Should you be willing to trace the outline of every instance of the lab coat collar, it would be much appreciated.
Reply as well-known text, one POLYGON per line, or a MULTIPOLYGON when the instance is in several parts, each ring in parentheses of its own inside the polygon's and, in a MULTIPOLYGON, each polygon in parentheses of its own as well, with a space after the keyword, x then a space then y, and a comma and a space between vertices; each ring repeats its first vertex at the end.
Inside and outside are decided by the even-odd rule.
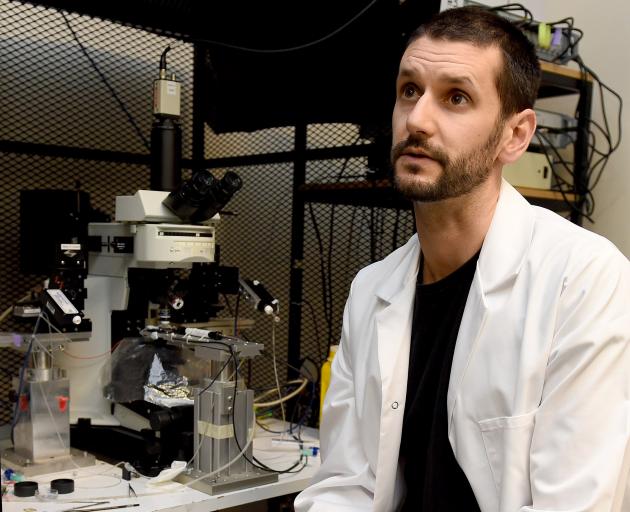
MULTIPOLYGON (((394 302, 395 298, 410 280, 416 281, 419 266, 420 244, 416 232, 405 245, 399 249, 403 254, 400 261, 391 274, 385 275, 376 288, 376 296, 388 303, 394 302)), ((394 252, 390 257, 396 257, 394 252)))
POLYGON ((532 239, 534 228, 534 215, 530 205, 507 181, 503 180, 497 205, 491 224, 485 238, 479 258, 477 270, 482 296, 486 297, 491 294, 504 288, 506 284, 513 282, 519 272, 527 254, 532 239))

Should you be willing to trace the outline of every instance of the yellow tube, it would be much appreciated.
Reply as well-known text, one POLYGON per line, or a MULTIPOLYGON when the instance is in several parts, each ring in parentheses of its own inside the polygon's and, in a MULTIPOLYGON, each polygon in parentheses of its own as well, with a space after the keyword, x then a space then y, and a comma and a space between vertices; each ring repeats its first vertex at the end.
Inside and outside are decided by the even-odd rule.
POLYGON ((331 373, 331 365, 338 348, 338 345, 331 345, 329 353, 327 360, 323 364, 321 369, 320 380, 320 404, 319 423, 321 427, 323 408, 325 396, 328 389, 330 383, 331 373))

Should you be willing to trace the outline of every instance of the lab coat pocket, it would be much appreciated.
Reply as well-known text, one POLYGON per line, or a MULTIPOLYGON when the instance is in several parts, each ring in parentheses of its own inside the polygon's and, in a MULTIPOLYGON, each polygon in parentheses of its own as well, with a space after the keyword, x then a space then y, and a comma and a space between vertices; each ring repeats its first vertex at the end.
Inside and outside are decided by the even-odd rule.
POLYGON ((529 470, 529 456, 537 409, 522 415, 486 419, 478 422, 489 464, 495 484, 501 510, 516 509, 531 501, 531 492, 529 470))

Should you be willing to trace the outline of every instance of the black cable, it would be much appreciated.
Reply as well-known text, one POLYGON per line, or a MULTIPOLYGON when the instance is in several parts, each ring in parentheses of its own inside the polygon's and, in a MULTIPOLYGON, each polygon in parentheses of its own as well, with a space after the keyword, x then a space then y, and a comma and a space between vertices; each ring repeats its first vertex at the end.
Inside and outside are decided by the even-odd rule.
MULTIPOLYGON (((594 71, 584 63, 581 57, 577 56, 574 60, 579 66, 585 80, 589 75, 597 82, 604 123, 604 127, 590 118, 589 122, 600 131, 608 145, 608 151, 605 153, 597 149, 595 140, 591 146, 591 153, 589 160, 588 178, 591 183, 589 191, 592 191, 598 184, 602 176, 611 155, 619 146, 622 138, 622 120, 623 100, 619 94, 604 83, 594 71), (617 123, 618 136, 616 141, 613 142, 608 121, 607 105, 604 94, 604 89, 612 94, 617 100, 619 104, 617 123), (593 159, 595 153, 601 157, 593 165, 593 159)), ((591 204, 594 209, 594 199, 591 204)))
POLYGON ((554 27, 558 25, 567 25, 568 33, 567 37, 569 42, 562 52, 557 55, 553 58, 552 62, 556 62, 566 55, 571 56, 576 46, 582 39, 584 34, 582 30, 574 27, 574 17, 569 17, 553 22, 548 22, 547 25, 554 27), (573 33, 577 34, 576 38, 573 37, 573 33))
MULTIPOLYGON (((538 138, 543 149, 552 173, 556 179, 567 183, 557 172, 548 149, 552 150, 559 161, 571 175, 573 175, 573 171, 566 163, 558 151, 541 132, 536 131, 535 134, 538 138), (544 144, 545 141, 547 145, 544 144)), ((573 201, 570 200, 567 195, 568 192, 563 187, 559 187, 558 190, 561 194, 564 202, 568 205, 571 210, 585 217, 591 222, 593 222, 591 209, 584 209, 576 207, 573 201)), ((587 188, 585 196, 591 195, 588 189, 588 184, 585 184, 587 188)))
POLYGON ((150 151, 150 145, 124 103, 119 97, 116 92, 107 79, 105 75, 101 72, 96 63, 89 54, 73 29, 69 21, 63 11, 59 11, 65 22, 73 37, 88 60, 101 79, 128 119, 146 149, 150 151))
MULTIPOLYGON (((605 154, 611 154, 613 150, 613 146, 611 138, 609 133, 597 122, 591 119, 589 122, 590 124, 591 125, 597 128, 605 139, 607 143, 609 148, 607 153, 605 154)), ((595 139, 595 135, 593 132, 594 137, 595 139)))
POLYGON ((310 301, 303 299, 302 304, 306 305, 309 309, 314 327, 317 346, 318 353, 318 357, 321 361, 322 359, 328 356, 323 356, 322 353, 321 347, 320 334, 317 320, 314 308, 310 301))
MULTIPOLYGON (((234 376, 235 388, 232 397, 232 408, 230 413, 233 430, 234 440, 240 452, 243 450, 237 438, 235 419, 235 407, 236 395, 238 391, 238 360, 232 346, 223 342, 212 340, 207 342, 188 342, 192 344, 202 344, 200 345, 216 344, 224 346, 229 350, 230 356, 207 387, 199 392, 198 397, 210 388, 221 374, 231 360, 235 367, 234 376)), ((242 455, 252 465, 266 471, 278 473, 297 473, 304 469, 308 462, 308 458, 301 454, 299 460, 293 465, 287 469, 283 470, 276 470, 269 467, 262 463, 252 456, 254 461, 250 460, 243 452, 242 455), (305 461, 299 470, 295 471, 292 470, 301 463, 304 458, 305 461)))
POLYGON ((241 46, 209 39, 199 38, 194 38, 193 42, 205 43, 211 45, 255 53, 283 53, 295 51, 307 48, 321 43, 333 37, 342 31, 354 22, 376 3, 379 0, 372 0, 348 21, 330 33, 313 41, 292 47, 275 49, 261 49, 241 46))
POLYGON ((327 287, 328 283, 326 278, 325 267, 324 249, 321 234, 319 230, 312 205, 309 201, 308 205, 309 213, 315 233, 319 251, 320 269, 320 275, 322 283, 322 295, 324 310, 324 318, 328 327, 328 332, 332 332, 332 315, 329 310, 328 297, 329 296, 327 287))
POLYGON ((522 4, 518 3, 510 3, 499 6, 493 7, 488 7, 488 10, 495 12, 502 12, 506 13, 511 14, 515 12, 523 12, 524 16, 523 20, 511 20, 516 26, 521 27, 529 25, 534 22, 534 18, 532 12, 528 9, 522 4))
POLYGON ((300 394, 297 400, 296 407, 293 408, 292 416, 289 424, 289 428, 282 431, 276 431, 269 428, 257 420, 256 422, 259 427, 264 430, 271 433, 278 434, 290 433, 296 440, 301 441, 301 430, 303 422, 306 420, 307 415, 311 412, 315 394, 315 382, 311 382, 310 402, 305 411, 301 416, 300 420, 296 423, 294 420, 300 401, 304 396, 304 393, 300 394), (297 437, 293 432, 295 424, 298 426, 297 437))
POLYGON ((222 293, 226 306, 230 315, 234 316, 233 310, 231 306, 231 304, 226 294, 224 293, 222 293))
POLYGON ((608 134, 610 134, 610 129, 608 123, 606 106, 603 91, 606 90, 616 98, 619 104, 618 116, 617 120, 618 136, 617 141, 613 144, 612 151, 614 151, 619 147, 622 137, 622 121, 623 99, 617 92, 601 81, 598 75, 589 67, 584 63, 581 57, 577 56, 574 61, 589 74, 594 78, 598 85, 600 96, 600 101, 602 104, 602 113, 604 120, 604 125, 608 134))
POLYGON ((234 313, 234 335, 236 336, 238 333, 238 319, 240 300, 241 294, 240 291, 237 295, 234 313))
POLYGON ((214 384, 221 374, 225 369, 231 360, 232 359, 228 358, 220 369, 215 376, 207 386, 197 394, 200 396, 206 391, 214 384))
POLYGON ((287 469, 277 470, 271 468, 258 460, 252 455, 252 460, 246 455, 238 440, 235 419, 235 402, 238 389, 238 363, 232 347, 230 347, 232 356, 236 370, 235 373, 235 389, 232 400, 232 409, 230 414, 232 421, 234 440, 240 453, 242 451, 242 457, 255 467, 265 471, 284 474, 287 473, 297 473, 303 470, 306 466, 308 462, 308 456, 300 469, 296 471, 292 470, 302 462, 304 457, 301 453, 298 461, 287 469))
POLYGON ((591 186, 592 191, 598 184, 602 176, 609 159, 609 156, 602 156, 593 164, 592 169, 592 174, 594 174, 597 168, 600 167, 594 180, 591 186))
MULTIPOLYGON (((293 370, 297 372, 301 375, 308 380, 312 382, 317 381, 318 377, 319 376, 314 376, 309 373, 305 373, 302 369, 299 369, 293 366, 286 362, 279 360, 278 361, 278 362, 293 370)), ((261 356, 273 359, 273 356, 264 352, 261 352, 261 356)), ((309 358, 304 358, 307 359, 309 358)))

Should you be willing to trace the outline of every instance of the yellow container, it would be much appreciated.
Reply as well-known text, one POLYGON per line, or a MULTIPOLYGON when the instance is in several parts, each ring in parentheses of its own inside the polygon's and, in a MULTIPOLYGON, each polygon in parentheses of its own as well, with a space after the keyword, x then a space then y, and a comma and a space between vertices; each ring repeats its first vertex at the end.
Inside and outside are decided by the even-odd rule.
POLYGON ((326 392, 327 392, 330 382, 331 372, 331 368, 332 362, 337 351, 339 346, 337 345, 331 345, 327 360, 323 364, 321 369, 320 380, 320 405, 319 422, 320 426, 321 426, 324 401, 326 392))

